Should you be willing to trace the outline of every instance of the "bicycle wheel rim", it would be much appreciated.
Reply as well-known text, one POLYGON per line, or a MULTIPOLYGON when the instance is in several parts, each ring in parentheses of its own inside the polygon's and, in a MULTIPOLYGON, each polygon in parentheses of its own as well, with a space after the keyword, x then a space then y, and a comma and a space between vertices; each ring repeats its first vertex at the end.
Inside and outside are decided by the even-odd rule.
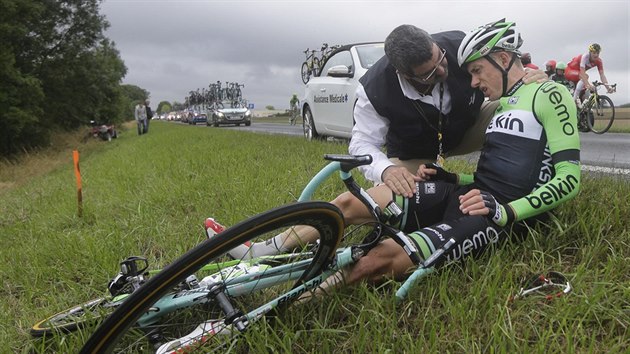
POLYGON ((304 84, 308 83, 310 77, 309 74, 310 74, 309 71, 308 64, 305 62, 304 62, 301 67, 301 78, 304 84))
POLYGON ((609 130, 613 123, 615 114, 615 108, 613 103, 611 99, 606 96, 600 95, 592 108, 592 117, 587 117, 587 122, 591 131, 597 134, 602 134, 609 130))
POLYGON ((30 332, 33 337, 39 337, 61 333, 70 333, 78 329, 95 324, 103 318, 113 312, 114 308, 109 299, 105 298, 99 298, 84 303, 80 305, 72 307, 40 321, 33 325, 30 332))
MULTIPOLYGON (((309 225, 318 230, 321 236, 319 246, 312 260, 306 269, 293 284, 299 284, 317 275, 326 264, 332 260, 344 228, 343 218, 338 208, 329 203, 321 202, 303 202, 289 205, 272 210, 249 219, 234 226, 197 246, 166 267, 135 292, 95 331, 82 348, 81 353, 94 353, 111 352, 123 334, 129 331, 132 326, 155 302, 168 293, 179 283, 210 261, 219 257, 238 245, 255 238, 259 234, 276 230, 283 226, 309 225)), ((291 298, 282 305, 289 305, 296 298, 291 298)))

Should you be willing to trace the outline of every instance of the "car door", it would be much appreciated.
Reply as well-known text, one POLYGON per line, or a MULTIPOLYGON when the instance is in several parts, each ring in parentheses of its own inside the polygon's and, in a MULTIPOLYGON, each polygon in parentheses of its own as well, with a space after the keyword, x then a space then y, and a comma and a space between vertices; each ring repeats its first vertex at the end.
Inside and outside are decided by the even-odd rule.
POLYGON ((321 96, 317 114, 315 118, 319 125, 323 125, 327 135, 342 137, 350 137, 353 124, 353 117, 352 113, 354 104, 354 99, 357 83, 354 77, 354 62, 350 50, 345 50, 337 53, 328 59, 322 69, 320 77, 321 84, 317 89, 317 93, 321 96), (348 75, 344 75, 342 70, 342 75, 339 75, 340 66, 346 66, 348 75))

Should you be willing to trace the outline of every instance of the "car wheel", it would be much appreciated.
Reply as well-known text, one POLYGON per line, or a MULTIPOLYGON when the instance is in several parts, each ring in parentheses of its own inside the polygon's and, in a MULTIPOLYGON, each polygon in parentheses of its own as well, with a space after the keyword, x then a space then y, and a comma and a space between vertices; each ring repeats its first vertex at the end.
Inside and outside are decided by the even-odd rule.
POLYGON ((313 116, 309 108, 305 107, 304 109, 303 126, 303 130, 305 138, 310 141, 313 140, 319 139, 319 135, 316 130, 314 123, 313 116))
POLYGON ((248 122, 244 124, 247 126, 251 126, 251 122, 248 122))
POLYGON ((218 122, 214 122, 213 126, 214 124, 214 127, 219 127, 219 123, 218 122))

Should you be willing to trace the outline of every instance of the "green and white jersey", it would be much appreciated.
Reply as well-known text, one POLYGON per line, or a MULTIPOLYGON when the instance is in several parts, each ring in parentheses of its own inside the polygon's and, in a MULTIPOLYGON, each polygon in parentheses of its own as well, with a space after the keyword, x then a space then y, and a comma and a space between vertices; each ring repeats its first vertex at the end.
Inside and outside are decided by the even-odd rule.
POLYGON ((576 195, 579 189, 580 177, 579 155, 580 145, 577 123, 577 110, 570 93, 564 86, 552 81, 539 84, 534 83, 526 85, 519 81, 501 101, 486 132, 486 138, 474 177, 474 182, 480 189, 490 191, 499 202, 511 208, 515 216, 515 221, 531 217, 553 208, 576 195))

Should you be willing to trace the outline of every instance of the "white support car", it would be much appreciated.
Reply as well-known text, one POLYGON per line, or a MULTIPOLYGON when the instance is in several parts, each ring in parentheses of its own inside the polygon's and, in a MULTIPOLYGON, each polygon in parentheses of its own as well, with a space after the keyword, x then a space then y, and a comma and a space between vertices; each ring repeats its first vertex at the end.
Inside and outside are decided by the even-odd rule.
POLYGON ((356 100, 356 90, 359 84, 359 80, 372 65, 384 55, 384 46, 383 42, 344 45, 332 52, 328 59, 324 62, 319 76, 311 77, 305 88, 305 97, 301 101, 301 108, 303 119, 303 129, 306 140, 312 140, 327 136, 350 139, 353 125, 353 111, 356 100))

